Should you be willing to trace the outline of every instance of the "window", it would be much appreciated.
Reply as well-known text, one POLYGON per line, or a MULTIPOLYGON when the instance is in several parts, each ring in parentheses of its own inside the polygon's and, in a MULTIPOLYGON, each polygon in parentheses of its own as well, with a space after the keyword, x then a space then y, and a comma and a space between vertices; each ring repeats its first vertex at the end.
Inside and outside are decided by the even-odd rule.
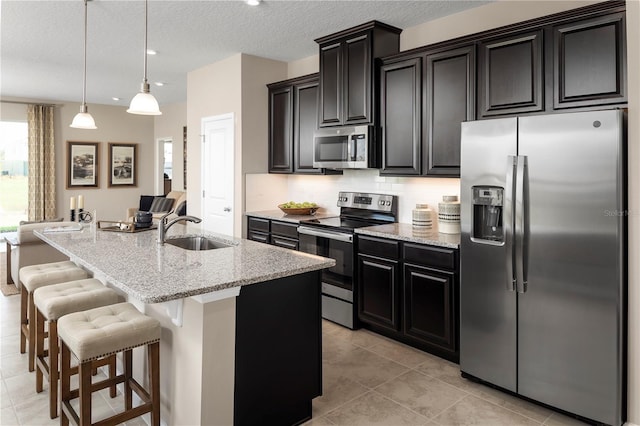
POLYGON ((27 220, 28 196, 28 126, 26 122, 0 121, 0 232, 15 230, 20 220, 27 220))

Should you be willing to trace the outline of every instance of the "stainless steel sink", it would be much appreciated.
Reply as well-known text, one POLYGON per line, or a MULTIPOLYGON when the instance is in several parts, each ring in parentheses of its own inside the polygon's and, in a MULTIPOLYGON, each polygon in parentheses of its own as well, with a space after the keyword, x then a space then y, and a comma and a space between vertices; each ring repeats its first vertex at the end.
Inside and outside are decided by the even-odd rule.
POLYGON ((188 236, 188 237, 166 238, 165 243, 188 250, 193 250, 197 251, 233 247, 233 245, 229 244, 202 236, 188 236))

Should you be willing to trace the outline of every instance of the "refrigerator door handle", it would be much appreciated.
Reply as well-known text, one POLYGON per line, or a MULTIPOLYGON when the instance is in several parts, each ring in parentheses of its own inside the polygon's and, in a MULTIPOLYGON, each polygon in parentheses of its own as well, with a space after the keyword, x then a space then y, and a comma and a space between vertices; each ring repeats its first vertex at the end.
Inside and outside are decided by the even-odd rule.
POLYGON ((527 200, 525 198, 525 181, 528 175, 528 163, 527 156, 518 156, 517 163, 516 191, 515 200, 515 258, 516 280, 516 288, 519 293, 525 293, 527 289, 527 268, 526 237, 526 231, 525 229, 527 200))
POLYGON ((504 228, 505 252, 506 282, 506 287, 508 291, 516 291, 516 281, 514 273, 513 228, 513 207, 514 185, 514 180, 516 172, 517 160, 517 156, 507 156, 507 162, 506 185, 505 189, 503 214, 504 228))

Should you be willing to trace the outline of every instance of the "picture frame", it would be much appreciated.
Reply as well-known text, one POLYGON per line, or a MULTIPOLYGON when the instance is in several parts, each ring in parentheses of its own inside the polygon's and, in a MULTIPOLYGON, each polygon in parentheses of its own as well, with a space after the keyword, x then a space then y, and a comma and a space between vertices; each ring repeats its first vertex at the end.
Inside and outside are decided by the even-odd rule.
POLYGON ((66 174, 67 178, 67 189, 74 188, 99 188, 99 142, 91 142, 67 141, 67 170, 66 174))
POLYGON ((108 161, 109 167, 109 172, 108 187, 137 187, 137 144, 133 143, 109 143, 108 147, 109 151, 109 157, 108 161))

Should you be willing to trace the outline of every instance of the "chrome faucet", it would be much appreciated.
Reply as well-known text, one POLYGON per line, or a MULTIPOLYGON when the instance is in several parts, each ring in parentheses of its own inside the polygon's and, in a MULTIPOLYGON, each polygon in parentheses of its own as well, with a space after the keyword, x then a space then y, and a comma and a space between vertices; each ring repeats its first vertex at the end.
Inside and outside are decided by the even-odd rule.
POLYGON ((167 217, 174 211, 170 211, 161 217, 158 224, 158 232, 157 245, 164 245, 166 232, 168 231, 171 226, 180 221, 189 221, 195 223, 199 223, 203 220, 194 216, 184 215, 186 216, 178 216, 167 223, 167 217))

